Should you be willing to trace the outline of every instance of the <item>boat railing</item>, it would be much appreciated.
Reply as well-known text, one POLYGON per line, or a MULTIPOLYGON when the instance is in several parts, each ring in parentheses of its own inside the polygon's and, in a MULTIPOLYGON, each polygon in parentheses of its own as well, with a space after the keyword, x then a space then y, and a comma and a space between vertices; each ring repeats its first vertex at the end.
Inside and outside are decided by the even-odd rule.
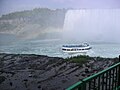
POLYGON ((85 45, 64 45, 61 47, 88 47, 90 45, 87 44, 83 44, 85 45))

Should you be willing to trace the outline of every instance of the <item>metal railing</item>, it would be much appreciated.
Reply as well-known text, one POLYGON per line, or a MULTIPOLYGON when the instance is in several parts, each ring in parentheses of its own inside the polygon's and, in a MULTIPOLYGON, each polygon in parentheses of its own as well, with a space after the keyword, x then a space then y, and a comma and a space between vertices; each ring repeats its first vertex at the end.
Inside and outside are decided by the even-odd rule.
POLYGON ((89 77, 82 80, 83 81, 78 82, 75 84, 66 89, 67 90, 120 90, 120 55, 119 57, 119 63, 116 64, 108 68, 93 75, 89 77))

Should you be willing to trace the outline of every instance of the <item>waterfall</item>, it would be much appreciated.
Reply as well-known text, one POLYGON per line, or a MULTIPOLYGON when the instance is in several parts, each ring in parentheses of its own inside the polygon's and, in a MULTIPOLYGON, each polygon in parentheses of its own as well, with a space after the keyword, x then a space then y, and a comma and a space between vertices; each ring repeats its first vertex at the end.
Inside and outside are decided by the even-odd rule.
POLYGON ((81 9, 79 10, 68 10, 65 17, 63 32, 63 38, 66 40, 72 41, 89 42, 120 42, 120 13, 120 9, 81 9))

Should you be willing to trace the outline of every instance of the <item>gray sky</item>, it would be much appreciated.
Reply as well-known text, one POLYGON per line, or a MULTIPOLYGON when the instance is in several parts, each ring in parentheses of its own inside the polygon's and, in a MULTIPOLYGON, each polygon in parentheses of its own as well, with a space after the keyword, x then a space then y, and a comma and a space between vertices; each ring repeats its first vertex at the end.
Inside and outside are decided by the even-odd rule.
POLYGON ((36 8, 37 6, 37 8, 40 7, 45 7, 54 9, 59 8, 77 8, 75 9, 84 8, 120 8, 120 0, 0 0, 0 15, 3 14, 5 14, 11 12, 24 10, 36 8))

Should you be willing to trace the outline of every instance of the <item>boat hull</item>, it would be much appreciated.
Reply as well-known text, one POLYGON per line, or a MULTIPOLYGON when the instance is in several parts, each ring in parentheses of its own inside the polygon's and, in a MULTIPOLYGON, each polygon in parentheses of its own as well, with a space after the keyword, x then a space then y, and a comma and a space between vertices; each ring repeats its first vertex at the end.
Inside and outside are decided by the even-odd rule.
POLYGON ((68 53, 86 53, 90 50, 86 50, 76 51, 64 51, 63 49, 63 52, 68 53))

